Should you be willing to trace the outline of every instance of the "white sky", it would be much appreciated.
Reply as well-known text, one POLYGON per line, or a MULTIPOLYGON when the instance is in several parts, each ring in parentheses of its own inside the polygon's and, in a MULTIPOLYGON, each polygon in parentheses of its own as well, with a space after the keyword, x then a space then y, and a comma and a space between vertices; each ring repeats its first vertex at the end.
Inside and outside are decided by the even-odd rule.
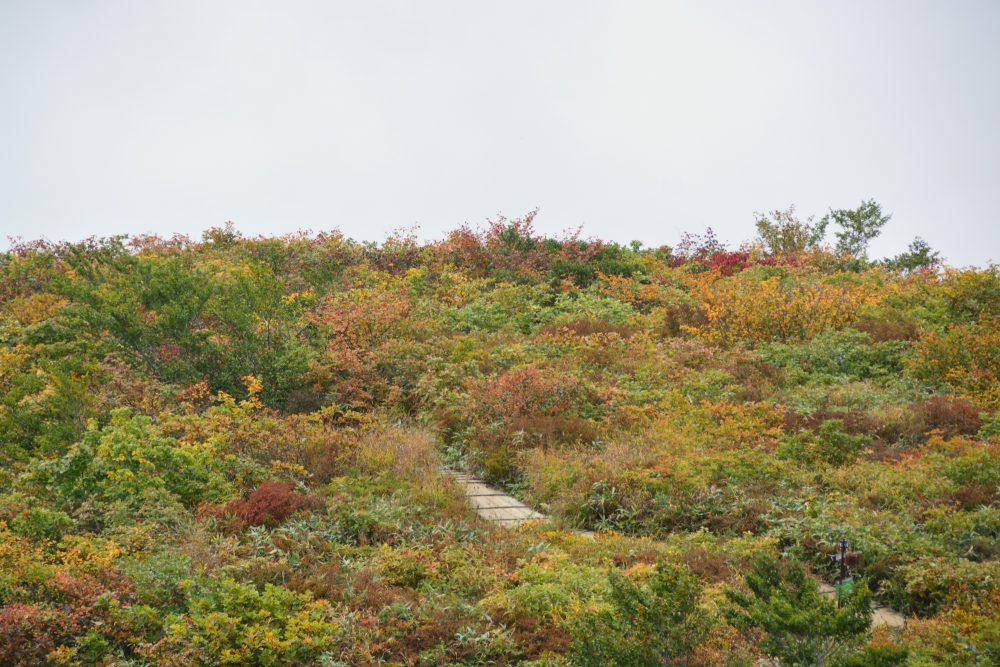
POLYGON ((919 234, 957 266, 1000 259, 1000 3, 995 0, 780 2, 399 1, 332 2, 0 0, 0 234, 59 239, 149 231, 193 234, 231 219, 247 235, 336 228, 357 239, 380 240, 392 229, 418 224, 421 237, 435 238, 464 222, 476 224, 500 212, 512 217, 539 206, 538 228, 549 233, 583 225, 585 235, 658 246, 710 225, 730 243, 753 237, 753 212, 796 204, 802 214, 819 214, 873 197, 895 216, 871 254, 896 254, 919 234))

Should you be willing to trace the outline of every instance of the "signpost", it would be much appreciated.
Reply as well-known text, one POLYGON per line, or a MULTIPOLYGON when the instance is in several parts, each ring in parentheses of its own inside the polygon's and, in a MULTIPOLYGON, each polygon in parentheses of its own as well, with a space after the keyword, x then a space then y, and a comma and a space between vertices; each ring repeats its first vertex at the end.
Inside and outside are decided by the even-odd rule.
POLYGON ((835 597, 837 602, 837 606, 841 607, 844 599, 850 595, 853 590, 853 578, 848 576, 848 541, 845 539, 840 542, 840 553, 830 557, 833 561, 839 563, 839 575, 835 583, 835 597))

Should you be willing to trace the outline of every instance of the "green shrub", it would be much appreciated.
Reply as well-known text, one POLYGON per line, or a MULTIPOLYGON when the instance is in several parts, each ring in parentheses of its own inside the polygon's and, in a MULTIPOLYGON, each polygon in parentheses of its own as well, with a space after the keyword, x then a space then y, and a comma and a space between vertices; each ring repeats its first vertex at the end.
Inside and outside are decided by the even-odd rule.
POLYGON ((216 501, 231 493, 231 487, 223 475, 222 462, 211 447, 187 445, 159 433, 149 417, 134 415, 128 410, 116 410, 105 428, 90 428, 62 459, 36 463, 20 481, 69 511, 85 503, 114 503, 137 511, 145 497, 152 497, 159 493, 188 507, 192 507, 199 503, 216 501))
POLYGON ((190 558, 170 551, 159 551, 142 558, 127 559, 122 564, 124 570, 134 584, 139 602, 162 610, 179 611, 183 608, 185 597, 185 583, 191 575, 190 558))
POLYGON ((873 343, 870 334, 851 329, 839 331, 830 330, 803 344, 770 344, 762 347, 759 354, 769 363, 787 369, 794 379, 815 382, 822 378, 832 381, 878 379, 896 376, 903 372, 903 357, 909 345, 904 341, 889 341, 873 343))
POLYGON ((66 531, 72 527, 73 521, 65 512, 55 511, 42 507, 37 507, 29 510, 26 514, 16 517, 11 523, 12 530, 16 533, 37 539, 46 539, 54 541, 58 541, 66 531))
POLYGON ((872 617, 871 594, 864 583, 858 584, 840 608, 831 600, 821 595, 816 582, 808 576, 803 567, 795 562, 781 562, 772 556, 762 555, 755 561, 752 571, 745 576, 746 592, 731 589, 726 592, 731 605, 727 610, 727 616, 734 626, 748 632, 762 631, 764 635, 759 644, 761 650, 784 666, 811 666, 820 667, 838 659, 845 659, 855 654, 868 633, 872 617))
POLYGON ((855 458, 864 446, 871 442, 871 438, 863 434, 853 435, 844 432, 843 421, 838 419, 829 419, 822 422, 816 432, 795 436, 789 439, 781 449, 780 454, 786 457, 803 461, 821 461, 834 465, 842 465, 855 458))
POLYGON ((666 665, 687 665, 695 648, 705 640, 713 624, 711 616, 701 605, 701 585, 695 577, 676 566, 659 563, 646 582, 636 583, 613 570, 609 575, 610 591, 603 610, 586 614, 574 622, 573 629, 576 664, 595 667, 614 665, 625 667, 654 667, 666 665))
POLYGON ((205 664, 275 665, 312 663, 325 653, 336 649, 344 634, 344 624, 330 604, 324 601, 313 601, 309 595, 297 593, 277 586, 268 585, 262 590, 227 579, 215 581, 201 581, 188 587, 186 612, 182 615, 173 615, 165 619, 166 637, 152 648, 150 657, 161 660, 182 654, 194 663, 205 664))

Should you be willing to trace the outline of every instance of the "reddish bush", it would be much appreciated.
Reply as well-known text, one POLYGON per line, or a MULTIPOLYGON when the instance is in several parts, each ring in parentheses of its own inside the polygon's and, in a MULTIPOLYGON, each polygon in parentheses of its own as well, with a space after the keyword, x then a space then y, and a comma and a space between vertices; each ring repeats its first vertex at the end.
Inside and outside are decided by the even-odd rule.
POLYGON ((296 572, 289 577, 287 587, 292 590, 299 592, 308 592, 315 597, 335 601, 341 601, 344 597, 347 587, 346 576, 338 559, 317 566, 308 568, 303 572, 296 572))
POLYGON ((510 621, 504 620, 511 625, 511 632, 513 640, 524 652, 526 659, 532 660, 541 658, 548 654, 556 654, 563 653, 568 650, 572 642, 572 637, 568 629, 564 626, 534 615, 516 616, 510 621))
POLYGON ((863 316, 855 326, 858 330, 869 334, 874 343, 899 340, 911 341, 919 338, 919 331, 917 326, 913 321, 899 317, 891 318, 877 318, 870 316, 863 316))
POLYGON ((397 645, 385 657, 389 658, 396 657, 401 658, 404 664, 417 664, 421 653, 440 646, 444 650, 437 657, 441 664, 469 664, 477 654, 477 647, 471 642, 456 642, 455 637, 464 631, 481 634, 488 630, 468 611, 455 606, 442 609, 433 609, 415 618, 407 626, 397 645))
POLYGON ((773 256, 753 259, 747 251, 730 251, 719 249, 709 253, 706 249, 711 246, 705 246, 700 250, 696 250, 694 254, 687 257, 687 261, 698 261, 710 270, 718 270, 722 276, 732 276, 752 266, 799 266, 799 261, 795 256, 789 255, 779 257, 773 256))
POLYGON ((558 239, 547 239, 536 232, 533 223, 538 211, 534 210, 519 218, 509 219, 500 215, 497 220, 487 221, 486 227, 478 231, 464 225, 434 246, 434 252, 438 261, 453 264, 478 277, 492 277, 507 280, 514 278, 537 278, 561 263, 584 264, 591 262, 606 245, 601 241, 580 239, 578 233, 571 232, 558 239))
POLYGON ((782 380, 784 371, 780 368, 755 357, 742 358, 738 356, 729 371, 733 378, 735 384, 739 386, 739 398, 743 400, 757 402, 766 400, 782 380))
POLYGON ((750 257, 749 253, 740 251, 733 252, 721 251, 711 255, 705 263, 710 269, 716 269, 724 276, 730 276, 743 270, 747 267, 750 257))
POLYGON ((46 656, 63 643, 71 641, 85 626, 84 619, 77 618, 68 612, 57 609, 43 609, 36 605, 12 604, 0 607, 0 664, 16 666, 26 666, 44 664, 46 656))
POLYGON ((128 635, 115 619, 109 617, 109 599, 128 600, 131 590, 131 584, 117 572, 109 573, 109 586, 90 576, 76 577, 60 572, 45 583, 48 601, 32 604, 8 604, 0 607, 0 664, 16 666, 46 664, 46 655, 63 645, 72 645, 76 638, 86 633, 89 628, 98 628, 103 636, 114 641, 124 641, 128 635))
POLYGON ((940 430, 944 438, 977 433, 983 424, 978 410, 972 403, 964 399, 941 396, 933 396, 914 406, 913 411, 918 432, 910 433, 913 437, 918 438, 931 430, 940 430))
POLYGON ((452 232, 446 240, 438 244, 437 252, 443 259, 479 276, 486 276, 493 272, 499 271, 521 276, 536 276, 542 274, 548 267, 550 259, 541 238, 534 230, 533 222, 538 210, 530 212, 523 217, 511 220, 501 216, 495 221, 489 221, 485 230, 478 232, 466 226, 452 232))
POLYGON ((961 486, 951 494, 951 498, 958 504, 960 508, 966 511, 973 511, 981 507, 987 506, 996 501, 1000 496, 995 485, 986 484, 971 482, 961 486))
POLYGON ((522 432, 530 435, 535 442, 544 446, 560 443, 590 443, 598 436, 598 429, 595 423, 589 420, 572 416, 567 417, 559 416, 539 415, 541 416, 519 417, 511 420, 511 426, 514 432, 522 432))
POLYGON ((472 414, 485 424, 510 422, 516 419, 566 415, 573 405, 578 383, 574 378, 538 368, 529 367, 506 371, 497 377, 476 381, 472 387, 472 414))
POLYGON ((522 448, 593 440, 598 430, 597 422, 579 416, 577 412, 582 406, 598 404, 602 399, 589 394, 574 377, 546 369, 524 368, 507 371, 497 377, 476 381, 471 385, 469 408, 466 413, 467 427, 466 435, 487 460, 482 462, 495 480, 505 479, 514 468, 516 451, 522 448))
POLYGON ((295 491, 291 483, 269 481, 263 483, 245 499, 234 500, 226 505, 225 512, 237 519, 245 526, 276 526, 299 510, 315 504, 309 497, 295 491))
POLYGON ((823 422, 834 419, 840 421, 844 432, 852 435, 863 434, 877 434, 881 436, 880 427, 871 416, 859 409, 848 410, 850 411, 822 408, 808 414, 804 414, 791 409, 786 409, 784 416, 785 430, 793 433, 805 429, 816 430, 823 422))
POLYGON ((391 585, 376 576, 370 568, 362 568, 355 576, 349 588, 345 589, 346 602, 352 609, 373 611, 380 610, 395 604, 402 604, 408 606, 414 605, 418 602, 419 598, 416 592, 404 587, 391 585))
POLYGON ((725 581, 731 577, 733 572, 726 555, 722 553, 710 552, 700 548, 695 548, 680 554, 679 561, 684 564, 685 568, 701 580, 715 583, 725 581))
POLYGON ((611 561, 615 566, 624 569, 631 567, 639 563, 650 565, 655 565, 659 559, 659 555, 654 551, 648 549, 639 551, 629 550, 628 552, 612 554, 611 561))

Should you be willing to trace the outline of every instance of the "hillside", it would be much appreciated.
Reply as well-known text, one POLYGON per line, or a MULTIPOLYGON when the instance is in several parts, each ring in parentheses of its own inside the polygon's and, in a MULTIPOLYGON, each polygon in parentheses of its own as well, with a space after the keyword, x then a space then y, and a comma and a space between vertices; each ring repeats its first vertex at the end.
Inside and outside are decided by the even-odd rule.
POLYGON ((422 243, 402 233, 379 244, 355 242, 335 232, 248 239, 229 227, 207 231, 203 239, 140 237, 15 244, 0 263, 0 665, 752 665, 763 656, 781 665, 994 665, 1000 655, 1000 268, 957 269, 941 264, 920 241, 891 261, 866 258, 869 231, 846 214, 868 215, 833 211, 838 245, 790 211, 759 219, 757 239, 731 250, 707 232, 669 249, 539 235, 530 215, 422 243), (508 531, 478 519, 445 466, 481 476, 549 517, 508 531), (834 554, 846 539, 856 585, 839 609, 816 589, 838 576, 834 554), (872 599, 907 616, 905 629, 869 628, 872 599))

